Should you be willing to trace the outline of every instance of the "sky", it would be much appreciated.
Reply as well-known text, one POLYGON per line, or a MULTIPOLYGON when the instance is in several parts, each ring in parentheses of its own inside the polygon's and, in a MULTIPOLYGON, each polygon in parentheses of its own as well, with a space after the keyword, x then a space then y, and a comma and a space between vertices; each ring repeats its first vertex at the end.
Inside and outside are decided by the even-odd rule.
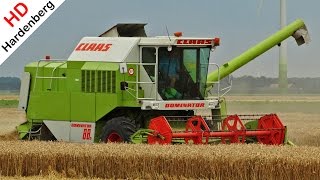
MULTIPOLYGON (((261 0, 199 0, 195 1, 187 0, 163 0, 159 1, 147 0, 96 0, 92 1, 84 0, 67 0, 35 31, 0 67, 0 76, 11 77, 19 77, 23 71, 23 67, 30 62, 37 61, 49 55, 54 59, 67 59, 70 54, 82 37, 87 36, 98 36, 117 23, 149 23, 145 28, 148 36, 162 36, 167 35, 166 26, 171 34, 178 31, 182 31, 184 36, 211 37, 221 37, 221 44, 211 55, 210 61, 221 64, 239 55, 244 51, 253 46, 278 30, 280 26, 280 0, 264 0, 260 9, 261 0)), ((319 10, 320 0, 287 0, 287 24, 298 18, 302 18, 307 26, 312 40, 310 44, 298 47, 293 38, 288 38, 288 77, 320 77, 320 33, 319 10)), ((235 77, 247 75, 273 77, 278 77, 278 64, 279 48, 275 47, 233 73, 235 77)))

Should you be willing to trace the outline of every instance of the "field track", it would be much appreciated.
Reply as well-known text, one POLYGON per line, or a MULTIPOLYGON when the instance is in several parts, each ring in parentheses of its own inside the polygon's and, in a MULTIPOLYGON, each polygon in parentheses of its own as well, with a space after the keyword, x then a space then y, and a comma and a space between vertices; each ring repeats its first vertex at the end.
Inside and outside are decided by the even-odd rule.
POLYGON ((0 124, 1 122, 0 129, 0 136, 3 135, 9 134, 13 131, 15 131, 15 127, 25 121, 25 116, 24 112, 20 111, 15 108, 0 108, 0 124))
POLYGON ((1 95, 0 93, 0 100, 19 100, 19 96, 17 95, 1 95))

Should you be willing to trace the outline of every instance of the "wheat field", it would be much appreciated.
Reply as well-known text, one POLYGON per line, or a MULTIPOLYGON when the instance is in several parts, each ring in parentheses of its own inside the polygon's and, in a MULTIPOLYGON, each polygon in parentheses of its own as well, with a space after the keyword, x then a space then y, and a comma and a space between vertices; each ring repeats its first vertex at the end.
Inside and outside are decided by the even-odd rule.
MULTIPOLYGON (((243 145, 209 145, 205 146, 185 145, 164 146, 123 144, 80 144, 57 142, 17 141, 17 136, 14 130, 17 125, 23 122, 25 118, 24 113, 13 108, 0 108, 0 179, 57 179, 80 178, 84 179, 93 178, 121 179, 125 178, 134 179, 192 179, 196 178, 213 179, 319 179, 320 175, 320 113, 314 103, 320 102, 320 97, 302 97, 246 96, 232 96, 226 98, 229 102, 228 109, 231 114, 270 113, 277 113, 288 129, 289 139, 298 146, 265 146, 257 144, 243 145)), ((15 97, 5 97, 13 99, 15 97)))
POLYGON ((118 144, 75 144, 59 142, 36 142, 0 141, 0 167, 2 176, 28 176, 41 175, 46 176, 53 172, 63 174, 67 177, 82 178, 80 177, 115 178, 146 178, 151 179, 176 178, 198 178, 221 179, 229 179, 233 178, 240 179, 316 179, 320 174, 320 149, 315 147, 265 146, 256 144, 248 145, 209 145, 205 146, 187 145, 150 145, 142 144, 138 145, 118 144))

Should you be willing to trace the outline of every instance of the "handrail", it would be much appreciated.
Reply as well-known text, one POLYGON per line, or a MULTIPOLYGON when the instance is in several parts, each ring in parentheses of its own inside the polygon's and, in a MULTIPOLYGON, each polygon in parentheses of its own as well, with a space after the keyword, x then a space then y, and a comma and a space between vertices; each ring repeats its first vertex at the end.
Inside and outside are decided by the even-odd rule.
MULTIPOLYGON (((140 65, 140 68, 145 65, 154 66, 154 72, 155 76, 157 76, 156 69, 157 63, 146 63, 138 62, 139 63, 130 62, 128 63, 125 64, 128 65, 135 65, 137 70, 136 79, 136 81, 125 81, 128 83, 136 84, 136 90, 135 88, 136 94, 135 96, 133 95, 128 91, 127 92, 138 100, 156 100, 157 98, 157 94, 156 81, 146 82, 139 81, 139 75, 140 75, 138 70, 140 65), (139 98, 139 88, 138 84, 150 84, 155 85, 154 98, 139 98)), ((157 79, 157 77, 154 78, 157 79)), ((127 88, 126 90, 128 90, 127 88)))
POLYGON ((33 89, 33 91, 35 91, 37 80, 38 79, 44 79, 55 78, 60 79, 58 78, 63 79, 65 79, 65 77, 52 77, 38 76, 38 74, 40 62, 48 62, 47 64, 42 67, 44 67, 52 63, 61 62, 66 63, 66 61, 64 60, 55 60, 51 61, 51 60, 49 61, 44 59, 40 59, 37 64, 37 66, 35 78, 33 89))
MULTIPOLYGON (((51 79, 49 88, 51 91, 52 86, 53 76, 56 69, 67 63, 67 61, 65 61, 65 62, 55 67, 52 72, 51 75, 52 78, 51 79)), ((59 79, 62 79, 60 76, 59 79)), ((57 79, 59 78, 54 78, 57 79)), ((63 78, 65 78, 64 76, 63 78)))
MULTIPOLYGON (((217 68, 218 80, 216 81, 212 81, 209 83, 213 84, 217 84, 218 87, 216 88, 218 88, 217 93, 217 97, 219 100, 220 96, 220 84, 221 86, 220 79, 220 66, 216 63, 206 63, 210 66, 211 64, 211 66, 215 66, 217 68)), ((208 89, 210 88, 208 87, 206 87, 206 92, 207 90, 208 89)), ((210 97, 207 98, 210 99, 210 97)), ((209 70, 209 67, 208 68, 209 70)), ((208 82, 207 83, 208 85, 208 82)))

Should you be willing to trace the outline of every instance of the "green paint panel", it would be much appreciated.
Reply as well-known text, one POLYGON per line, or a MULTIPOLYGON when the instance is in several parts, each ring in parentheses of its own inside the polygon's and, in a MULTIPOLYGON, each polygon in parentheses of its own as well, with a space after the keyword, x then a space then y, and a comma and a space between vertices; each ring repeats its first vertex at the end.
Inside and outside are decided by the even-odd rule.
POLYGON ((82 70, 97 70, 100 65, 100 62, 88 62, 84 63, 84 64, 81 69, 82 70))
POLYGON ((62 120, 66 120, 70 119, 70 98, 69 93, 63 92, 33 92, 32 94, 31 92, 29 99, 29 103, 27 113, 27 118, 30 119, 40 119, 44 120, 45 119, 62 120))
POLYGON ((66 79, 67 85, 67 90, 70 92, 81 92, 81 70, 79 69, 67 69, 67 81, 66 79))
POLYGON ((96 108, 95 93, 71 93, 71 121, 95 122, 95 110, 96 108))
POLYGON ((118 71, 119 69, 119 65, 120 64, 116 63, 101 62, 100 61, 99 66, 96 70, 107 71, 118 71))
MULTIPOLYGON (((54 85, 53 87, 57 90, 55 91, 66 91, 67 89, 67 78, 63 79, 56 79, 53 81, 54 85)), ((62 66, 58 69, 57 70, 57 76, 60 77, 66 77, 67 75, 67 66, 66 64, 62 66)))
POLYGON ((81 69, 81 67, 87 62, 81 61, 67 61, 67 65, 69 69, 81 69))
POLYGON ((19 132, 19 139, 23 139, 27 134, 27 133, 31 127, 31 122, 25 122, 23 123, 17 127, 17 131, 19 132))
POLYGON ((111 111, 116 107, 117 107, 119 102, 118 103, 117 96, 119 95, 115 94, 97 93, 96 94, 96 120, 98 120, 111 111))
POLYGON ((223 119, 227 117, 227 103, 225 97, 221 97, 219 101, 220 107, 220 114, 222 118, 223 119))

